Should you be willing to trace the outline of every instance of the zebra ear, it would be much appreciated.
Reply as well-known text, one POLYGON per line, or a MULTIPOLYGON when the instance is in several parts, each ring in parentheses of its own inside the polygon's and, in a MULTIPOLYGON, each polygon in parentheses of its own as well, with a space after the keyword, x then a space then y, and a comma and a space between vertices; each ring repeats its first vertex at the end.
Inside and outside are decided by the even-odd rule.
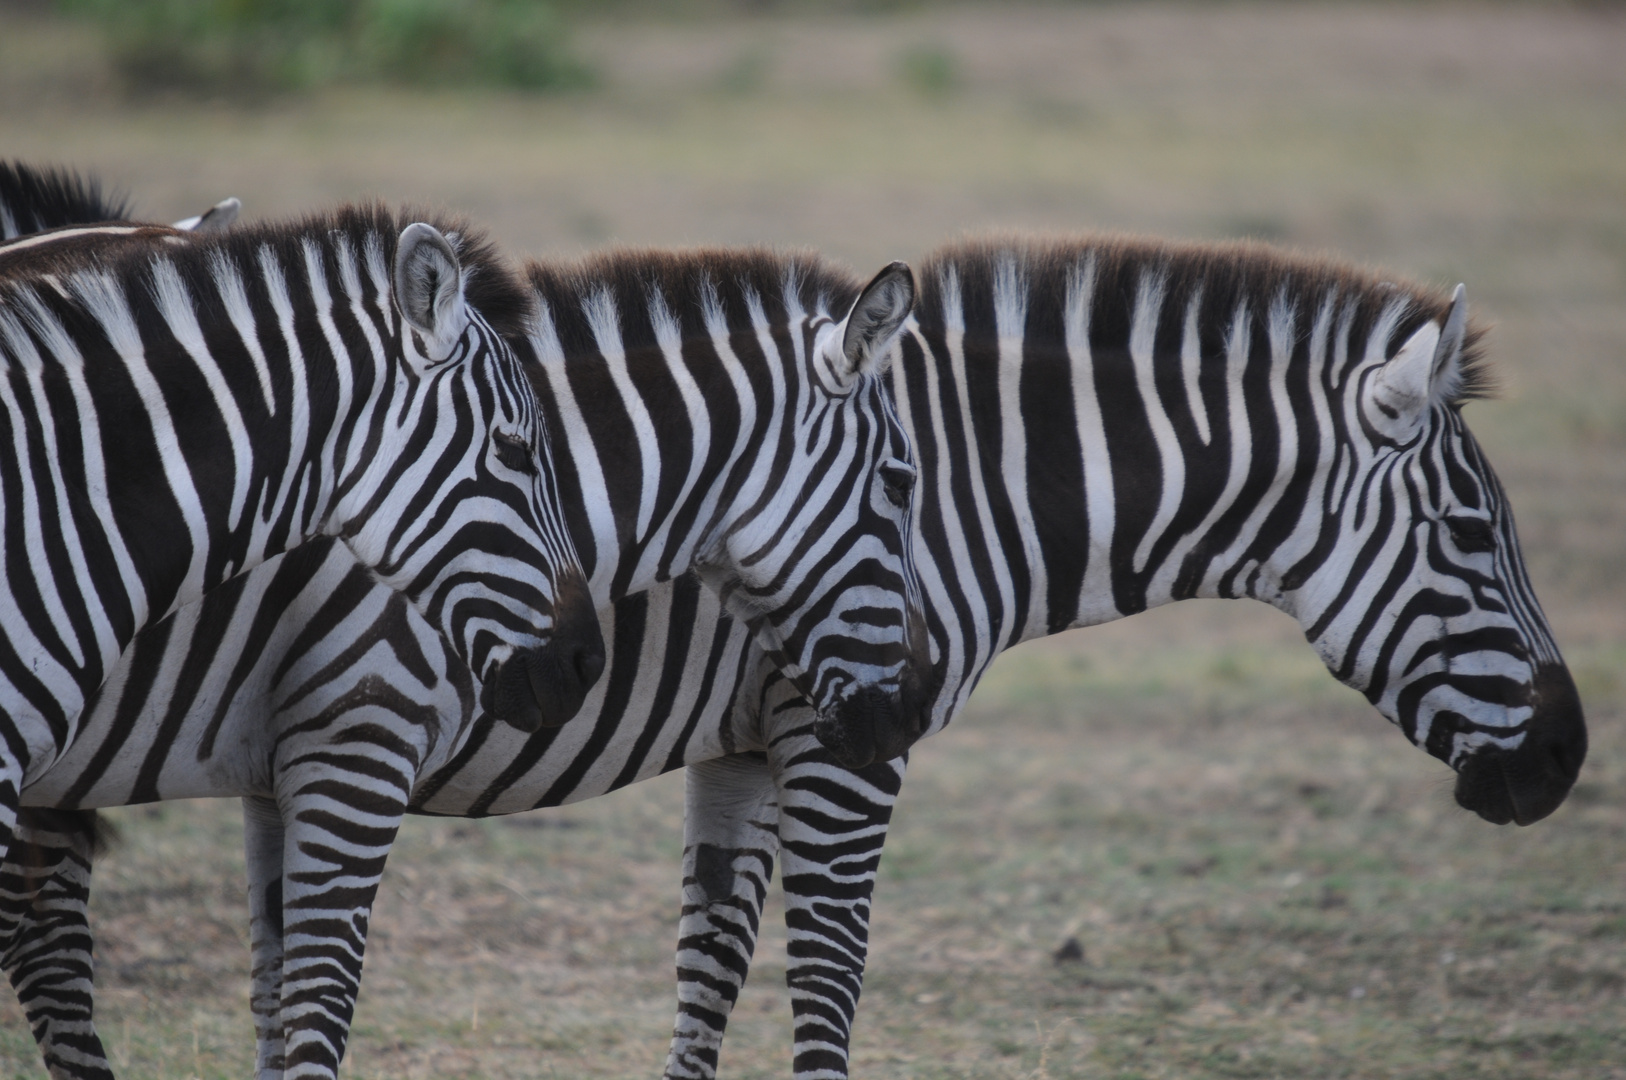
POLYGON ((1452 402, 1460 396, 1463 379, 1461 364, 1463 349, 1467 334, 1467 306, 1464 284, 1458 283, 1435 350, 1431 391, 1434 401, 1452 402))
POLYGON ((229 197, 216 204, 201 215, 190 217, 174 223, 172 227, 179 230, 207 233, 224 231, 235 223, 241 208, 240 200, 234 197, 229 197))
POLYGON ((1461 383, 1460 361, 1466 333, 1466 311, 1465 288, 1459 283, 1443 324, 1428 322, 1419 327, 1390 360, 1376 371, 1367 383, 1368 414, 1377 430, 1398 441, 1408 441, 1430 406, 1454 401, 1461 383))
POLYGON ((912 311, 916 296, 915 280, 911 269, 905 262, 892 263, 879 272, 862 291, 844 321, 841 331, 841 356, 839 375, 844 383, 849 382, 861 371, 881 372, 876 362, 885 358, 887 349, 912 311))
POLYGON ((397 304, 406 322, 436 346, 448 347, 460 336, 467 321, 464 299, 463 280, 457 255, 449 241, 436 228, 424 223, 413 223, 400 236, 394 262, 393 275, 397 304))

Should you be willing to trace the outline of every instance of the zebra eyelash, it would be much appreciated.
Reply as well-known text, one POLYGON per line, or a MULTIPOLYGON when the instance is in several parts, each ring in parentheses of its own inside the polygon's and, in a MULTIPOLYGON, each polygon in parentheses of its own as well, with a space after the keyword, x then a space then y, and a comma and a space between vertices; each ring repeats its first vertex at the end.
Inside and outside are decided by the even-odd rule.
POLYGON ((536 474, 535 461, 529 446, 521 439, 502 433, 497 433, 493 435, 494 451, 499 461, 509 469, 529 475, 536 474))
POLYGON ((1494 531, 1490 522, 1481 518, 1465 516, 1452 516, 1444 519, 1453 543, 1458 549, 1466 553, 1486 553, 1496 550, 1496 541, 1494 531))
POLYGON ((896 459, 890 459, 880 465, 878 469, 886 498, 898 509, 908 508, 911 494, 917 477, 917 471, 914 466, 896 459))

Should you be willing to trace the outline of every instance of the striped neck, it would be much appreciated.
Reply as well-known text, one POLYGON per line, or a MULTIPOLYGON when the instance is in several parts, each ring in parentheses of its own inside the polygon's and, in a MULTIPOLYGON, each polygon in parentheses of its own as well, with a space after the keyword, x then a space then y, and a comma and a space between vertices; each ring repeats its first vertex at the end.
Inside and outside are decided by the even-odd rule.
POLYGON ((1173 601, 1196 597, 1255 597, 1298 617, 1292 586, 1297 567, 1326 544, 1322 495, 1331 469, 1351 465, 1330 450, 1352 440, 1343 404, 1352 371, 1397 338, 1442 310, 1437 296, 1410 296, 1344 268, 1286 258, 1248 245, 1187 249, 1107 240, 956 247, 926 261, 916 328, 894 370, 894 394, 922 465, 917 552, 978 583, 988 638, 1000 648, 1072 627, 1098 624, 1173 601))

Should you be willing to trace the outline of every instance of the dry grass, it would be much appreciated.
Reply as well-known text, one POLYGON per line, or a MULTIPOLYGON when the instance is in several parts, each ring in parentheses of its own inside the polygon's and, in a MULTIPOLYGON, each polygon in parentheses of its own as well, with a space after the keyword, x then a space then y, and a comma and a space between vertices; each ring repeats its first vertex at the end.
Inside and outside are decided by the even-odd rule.
MULTIPOLYGON (((1626 68, 1626 19, 1603 8, 1229 5, 945 10, 870 18, 588 27, 583 37, 609 78, 604 93, 568 99, 354 93, 242 110, 172 101, 120 102, 75 32, 0 9, 0 153, 90 166, 128 185, 148 213, 179 218, 231 192, 264 215, 371 193, 457 205, 525 254, 570 253, 608 241, 812 243, 864 267, 924 251, 961 229, 1110 227, 1188 236, 1259 235, 1449 282, 1460 280, 1498 323, 1491 346, 1510 393, 1470 413, 1517 506, 1532 574, 1577 674, 1590 716, 1594 748, 1575 796, 1548 823, 1498 831, 1455 810, 1446 773, 1325 676, 1288 622, 1254 605, 1192 604, 1026 647, 1002 661, 965 719, 918 750, 883 865, 870 973, 854 1051, 864 1077, 1626 1077, 1626 736, 1626 68), (1057 965, 1050 954, 1072 936, 1085 960, 1057 965)), ((670 777, 583 806, 494 822, 409 822, 378 904, 350 1076, 656 1076, 670 1023, 682 780, 670 777)), ((126 1078, 244 1075, 251 1059, 237 810, 222 803, 120 812, 127 843, 102 865, 96 902, 104 1031, 126 1078)), ((726 1077, 785 1076, 789 1014, 775 913, 725 1048, 726 1077)), ((9 1002, 0 1021, 0 1075, 42 1076, 20 1015, 9 1002)))

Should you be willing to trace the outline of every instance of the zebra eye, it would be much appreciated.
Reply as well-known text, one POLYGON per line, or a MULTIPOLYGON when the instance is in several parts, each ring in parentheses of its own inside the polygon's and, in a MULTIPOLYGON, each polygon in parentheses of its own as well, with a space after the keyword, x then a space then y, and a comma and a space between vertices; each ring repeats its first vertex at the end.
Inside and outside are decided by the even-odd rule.
POLYGON ((906 508, 918 473, 914 466, 896 459, 890 459, 879 466, 879 472, 886 498, 896 507, 900 509, 906 508))
POLYGON ((511 470, 533 476, 536 471, 534 458, 527 444, 521 439, 501 433, 496 433, 493 437, 495 454, 500 462, 511 470))
POLYGON ((1463 516, 1453 516, 1445 519, 1453 544, 1460 550, 1467 553, 1483 553, 1495 550, 1496 544, 1495 536, 1490 522, 1482 518, 1463 516))

